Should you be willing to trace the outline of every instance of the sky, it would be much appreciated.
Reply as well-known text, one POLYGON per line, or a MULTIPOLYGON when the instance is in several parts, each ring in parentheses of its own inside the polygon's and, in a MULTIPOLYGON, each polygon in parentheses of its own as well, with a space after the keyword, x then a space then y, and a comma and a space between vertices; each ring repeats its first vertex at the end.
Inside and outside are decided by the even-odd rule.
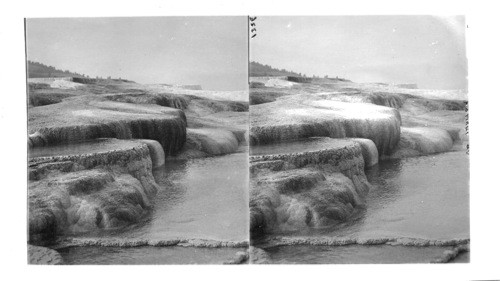
POLYGON ((207 90, 244 90, 248 89, 247 78, 248 51, 247 46, 247 17, 158 17, 114 18, 61 18, 27 19, 26 28, 27 56, 29 60, 40 62, 61 69, 88 75, 129 79, 139 83, 196 84, 207 90))
POLYGON ((276 68, 291 70, 313 76, 337 76, 357 82, 415 83, 422 89, 467 89, 467 63, 465 43, 465 18, 461 16, 444 17, 422 16, 383 16, 265 17, 261 16, 256 19, 257 36, 250 41, 250 54, 251 60, 270 65, 276 68))

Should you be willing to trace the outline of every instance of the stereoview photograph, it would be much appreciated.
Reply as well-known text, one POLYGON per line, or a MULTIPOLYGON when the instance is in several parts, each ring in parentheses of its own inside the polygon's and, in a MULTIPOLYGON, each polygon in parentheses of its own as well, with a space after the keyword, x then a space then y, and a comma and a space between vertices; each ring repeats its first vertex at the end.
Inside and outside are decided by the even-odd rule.
POLYGON ((29 263, 96 264, 200 264, 243 263, 248 261, 248 133, 247 17, 161 17, 148 18, 26 19, 26 32, 28 85, 29 171, 28 195, 29 217, 29 263))
POLYGON ((28 264, 279 264, 468 263, 470 250, 467 67, 464 16, 261 16, 86 18, 29 18, 25 20, 28 130, 28 264))
POLYGON ((467 103, 467 63, 465 55, 464 17, 443 18, 427 16, 348 16, 342 17, 259 17, 255 20, 258 32, 251 40, 250 59, 250 220, 251 244, 257 253, 251 257, 254 262, 287 263, 397 263, 468 262, 469 226, 469 162, 467 150, 468 138, 466 127, 467 103))

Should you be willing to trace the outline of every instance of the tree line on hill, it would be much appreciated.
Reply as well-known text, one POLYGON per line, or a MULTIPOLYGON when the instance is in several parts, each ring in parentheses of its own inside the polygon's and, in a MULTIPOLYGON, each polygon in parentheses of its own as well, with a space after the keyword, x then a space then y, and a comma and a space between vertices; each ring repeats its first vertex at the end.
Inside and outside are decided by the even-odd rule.
MULTIPOLYGON (((303 78, 309 77, 304 73, 299 73, 292 71, 284 69, 278 69, 266 64, 262 64, 251 60, 250 65, 250 71, 249 75, 252 77, 275 76, 286 76, 305 77, 303 78)), ((349 81, 349 80, 337 77, 339 76, 334 77, 330 77, 326 75, 322 78, 336 79, 342 81, 349 81)), ((314 75, 310 78, 320 78, 322 77, 314 75)))
MULTIPOLYGON (((53 67, 55 66, 46 65, 42 63, 28 60, 28 78, 39 78, 62 77, 70 77, 85 78, 92 79, 90 78, 99 79, 112 79, 111 75, 106 78, 99 76, 91 77, 88 75, 72 72, 68 70, 64 70, 53 67)), ((121 77, 117 79, 121 80, 121 77)))

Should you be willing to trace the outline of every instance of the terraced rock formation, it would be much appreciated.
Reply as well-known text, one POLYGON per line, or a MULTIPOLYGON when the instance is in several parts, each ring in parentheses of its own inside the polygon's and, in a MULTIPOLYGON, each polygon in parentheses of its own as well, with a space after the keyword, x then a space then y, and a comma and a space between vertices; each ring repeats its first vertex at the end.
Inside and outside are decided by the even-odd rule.
POLYGON ((465 126, 466 95, 460 91, 441 91, 409 89, 379 84, 362 84, 350 82, 333 81, 328 79, 315 79, 312 83, 298 84, 288 89, 265 87, 250 90, 250 98, 252 102, 251 110, 251 124, 250 141, 252 145, 256 145, 317 136, 325 136, 335 138, 363 138, 370 139, 376 144, 380 157, 398 157, 422 155, 447 151, 451 149, 450 142, 456 144, 468 141, 465 126))
POLYGON ((381 154, 388 154, 393 150, 399 141, 401 120, 398 111, 392 108, 367 104, 353 104, 327 100, 317 101, 299 101, 282 99, 274 102, 251 106, 251 120, 250 143, 254 145, 313 137, 352 138, 362 138, 371 139, 376 145, 381 154))
MULTIPOLYGON (((30 83, 28 95, 28 119, 29 175, 28 194, 29 216, 29 243, 41 245, 67 235, 78 235, 84 233, 118 229, 141 222, 151 210, 153 200, 159 188, 153 176, 152 169, 163 166, 169 158, 192 158, 213 156, 235 152, 242 145, 247 144, 248 128, 245 121, 248 116, 248 101, 240 98, 242 93, 218 92, 202 91, 200 87, 187 87, 163 85, 143 85, 124 80, 95 81, 65 80, 60 83, 30 83)), ((245 255, 238 255, 231 263, 241 263, 247 259, 245 255)))
POLYGON ((449 151, 458 145, 464 145, 468 140, 465 130, 466 101, 455 98, 463 96, 458 92, 421 90, 410 87, 399 87, 382 84, 361 84, 345 81, 318 78, 306 83, 291 83, 280 77, 260 77, 250 79, 259 85, 250 90, 251 191, 250 196, 251 220, 251 235, 257 239, 265 234, 295 232, 338 224, 349 220, 350 216, 363 206, 363 200, 370 188, 363 169, 376 165, 380 159, 412 157, 449 151), (274 81, 282 79, 281 83, 274 81))
POLYGON ((358 142, 346 139, 313 138, 306 140, 252 148, 250 160, 251 167, 250 218, 250 228, 252 235, 272 232, 300 230, 309 227, 317 227, 335 224, 347 220, 356 208, 363 204, 363 198, 370 188, 364 173, 363 149, 358 142))
POLYGON ((168 156, 174 154, 182 148, 186 138, 186 118, 183 112, 176 109, 154 105, 133 105, 125 103, 111 102, 98 97, 83 96, 64 101, 60 103, 30 108, 29 113, 29 136, 28 143, 29 147, 34 147, 74 142, 98 138, 141 139, 151 139, 159 141, 168 156))
POLYGON ((30 241, 43 240, 62 233, 77 233, 100 229, 110 229, 136 222, 146 213, 151 204, 151 200, 158 188, 152 174, 152 164, 148 145, 140 141, 132 141, 112 139, 99 139, 99 140, 70 145, 56 151, 33 150, 34 157, 30 158, 29 165, 29 225, 30 241))

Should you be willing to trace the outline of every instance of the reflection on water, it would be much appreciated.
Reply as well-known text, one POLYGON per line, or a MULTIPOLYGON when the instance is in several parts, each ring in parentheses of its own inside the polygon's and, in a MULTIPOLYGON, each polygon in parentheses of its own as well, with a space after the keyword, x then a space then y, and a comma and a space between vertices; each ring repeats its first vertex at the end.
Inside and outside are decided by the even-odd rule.
POLYGON ((362 236, 366 234, 373 235, 380 234, 438 239, 469 238, 469 157, 462 151, 452 152, 380 163, 378 169, 367 175, 374 188, 370 192, 366 211, 357 224, 354 230, 362 236))
POLYGON ((167 192, 161 192, 156 198, 154 209, 146 231, 148 236, 160 238, 167 238, 166 236, 206 238, 224 240, 246 240, 248 236, 248 153, 239 153, 218 157, 214 157, 183 161, 170 161, 166 163, 165 167, 155 171, 155 178, 160 185, 167 187, 167 192))

